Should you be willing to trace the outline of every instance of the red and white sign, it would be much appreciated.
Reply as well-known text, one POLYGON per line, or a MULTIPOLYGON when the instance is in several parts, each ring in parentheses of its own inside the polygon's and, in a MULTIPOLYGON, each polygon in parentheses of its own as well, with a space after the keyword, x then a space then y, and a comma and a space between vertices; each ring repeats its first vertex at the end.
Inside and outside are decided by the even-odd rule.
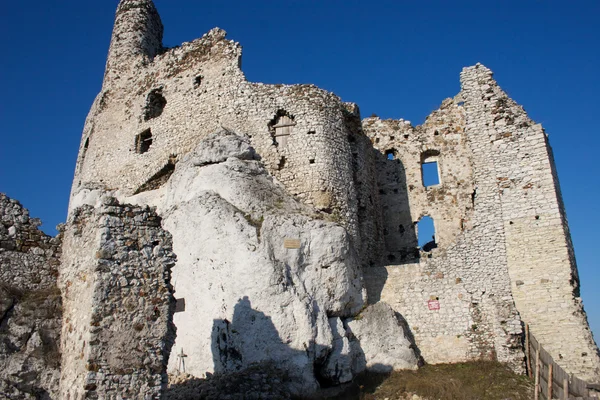
POLYGON ((429 310, 440 310, 440 302, 437 300, 429 300, 428 302, 428 306, 429 310))

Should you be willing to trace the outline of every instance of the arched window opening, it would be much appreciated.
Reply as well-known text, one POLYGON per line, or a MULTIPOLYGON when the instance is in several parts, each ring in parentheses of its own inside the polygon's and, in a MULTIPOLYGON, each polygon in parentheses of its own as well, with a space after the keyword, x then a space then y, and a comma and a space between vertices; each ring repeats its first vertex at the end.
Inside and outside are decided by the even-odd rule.
POLYGON ((268 127, 271 134, 273 138, 274 144, 281 148, 286 148, 288 143, 288 139, 292 132, 293 128, 296 124, 294 120, 294 116, 289 114, 286 110, 278 110, 274 118, 269 122, 268 127))
POLYGON ((162 113, 167 103, 167 101, 162 94, 162 88, 158 88, 151 91, 148 95, 146 100, 146 104, 144 110, 144 120, 147 121, 154 118, 159 117, 162 113))
POLYGON ((418 241, 418 245, 422 251, 428 252, 437 247, 435 235, 435 228, 433 219, 429 216, 423 216, 417 224, 418 241))
POLYGON ((436 150, 428 150, 422 154, 421 159, 422 179, 424 187, 428 187, 438 185, 441 183, 439 169, 439 165, 438 161, 440 153, 436 150))
POLYGON ((137 135, 135 139, 135 149, 136 153, 141 154, 146 153, 149 149, 153 141, 151 131, 152 130, 148 129, 143 132, 137 135))

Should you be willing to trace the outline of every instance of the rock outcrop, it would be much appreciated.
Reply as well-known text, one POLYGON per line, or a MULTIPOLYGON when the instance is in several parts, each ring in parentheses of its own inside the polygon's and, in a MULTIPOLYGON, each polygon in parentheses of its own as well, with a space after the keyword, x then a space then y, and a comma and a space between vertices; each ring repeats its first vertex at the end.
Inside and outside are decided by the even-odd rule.
POLYGON ((260 363, 271 361, 292 375, 290 381, 294 392, 313 392, 318 386, 317 380, 342 367, 327 362, 333 351, 335 339, 328 319, 334 317, 346 318, 357 314, 365 304, 359 261, 346 230, 325 214, 318 214, 293 198, 267 173, 247 140, 223 130, 203 140, 194 151, 177 164, 175 171, 166 185, 155 191, 142 193, 125 201, 155 205, 163 217, 165 228, 172 234, 178 262, 173 271, 173 280, 177 297, 185 300, 185 311, 176 314, 174 320, 178 330, 175 346, 169 365, 171 371, 181 370, 202 377, 206 372, 229 373, 242 370, 260 363), (182 351, 187 356, 181 360, 182 351))
POLYGON ((402 369, 417 369, 418 362, 413 346, 409 337, 408 326, 396 316, 395 311, 386 303, 380 302, 368 307, 357 316, 347 321, 347 326, 353 340, 350 341, 351 347, 357 354, 364 354, 364 357, 357 358, 359 363, 356 369, 360 371, 367 369, 374 372, 385 373, 402 369))
MULTIPOLYGON (((358 254, 346 229, 336 221, 336 215, 319 212, 294 198, 268 173, 248 140, 227 130, 222 130, 201 141, 194 150, 179 160, 160 187, 127 197, 117 191, 111 192, 121 203, 155 207, 162 220, 162 228, 171 233, 177 262, 172 271, 172 280, 178 305, 173 321, 178 330, 169 361, 169 372, 174 375, 189 374, 200 379, 242 373, 262 365, 273 365, 286 374, 284 385, 291 393, 313 394, 322 384, 337 384, 350 381, 355 375, 374 365, 364 360, 376 360, 377 366, 386 361, 391 362, 382 369, 415 368, 418 359, 401 329, 386 329, 383 335, 401 335, 392 341, 399 348, 389 356, 402 355, 402 361, 391 361, 371 354, 373 349, 363 352, 360 341, 353 337, 343 322, 357 316, 367 304, 358 254)), ((86 189, 72 199, 73 215, 87 207, 104 208, 104 191, 86 189)), ((389 315, 378 314, 379 322, 389 316, 392 326, 398 326, 395 316, 388 306, 389 315)), ((186 393, 193 387, 207 387, 205 380, 183 386, 186 393)))

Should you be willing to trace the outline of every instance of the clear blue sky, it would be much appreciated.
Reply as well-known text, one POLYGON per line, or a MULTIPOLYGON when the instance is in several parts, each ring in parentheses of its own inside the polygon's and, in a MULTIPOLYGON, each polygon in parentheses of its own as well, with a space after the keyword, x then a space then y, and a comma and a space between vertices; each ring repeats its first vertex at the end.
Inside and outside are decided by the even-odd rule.
MULTIPOLYGON (((172 46, 198 37, 217 25, 244 46, 243 68, 249 80, 270 83, 313 83, 360 105, 363 117, 374 113, 385 118, 404 118, 418 124, 447 97, 455 96, 459 89, 460 68, 480 62, 492 69, 501 86, 547 129, 553 147, 580 270, 584 303, 596 337, 600 340, 600 283, 598 230, 600 226, 598 150, 600 146, 599 114, 600 77, 600 1, 534 1, 526 0, 478 1, 400 1, 313 0, 295 1, 239 1, 155 0, 165 25, 165 45, 172 46)), ((68 197, 83 123, 90 106, 100 87, 117 1, 31 0, 3 2, 0 14, 0 34, 5 38, 0 61, 1 94, 0 99, 0 190, 19 200, 45 222, 43 229, 54 234, 54 226, 65 219, 68 197)))

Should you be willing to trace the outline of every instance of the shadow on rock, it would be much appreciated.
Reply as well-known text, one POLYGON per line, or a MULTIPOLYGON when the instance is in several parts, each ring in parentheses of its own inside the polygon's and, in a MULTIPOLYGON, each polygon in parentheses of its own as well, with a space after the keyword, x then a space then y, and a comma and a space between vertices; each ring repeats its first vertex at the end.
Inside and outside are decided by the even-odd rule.
POLYGON ((185 374, 173 377, 164 399, 193 399, 353 399, 362 392, 375 389, 394 368, 416 369, 417 359, 408 337, 412 336, 405 326, 405 321, 393 312, 387 304, 379 303, 364 310, 361 315, 344 321, 335 317, 329 319, 332 336, 330 347, 307 342, 302 350, 295 349, 281 339, 270 317, 252 308, 249 298, 244 296, 235 306, 232 321, 218 319, 213 321, 212 350, 215 374, 208 374, 203 380, 185 374), (384 352, 395 359, 388 363, 379 351, 384 341, 395 349, 384 352), (374 329, 380 329, 388 335, 402 336, 391 341, 389 337, 373 339, 374 329))

